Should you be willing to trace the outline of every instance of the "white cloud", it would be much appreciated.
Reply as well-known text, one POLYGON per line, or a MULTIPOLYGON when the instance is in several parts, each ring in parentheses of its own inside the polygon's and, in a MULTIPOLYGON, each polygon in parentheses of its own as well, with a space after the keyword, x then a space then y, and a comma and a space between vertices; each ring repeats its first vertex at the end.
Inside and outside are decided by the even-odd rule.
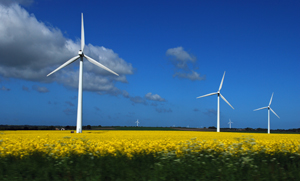
POLYGON ((33 0, 0 0, 0 4, 8 6, 14 4, 21 4, 27 6, 33 3, 35 1, 33 0))
POLYGON ((175 48, 171 48, 167 50, 166 55, 169 56, 171 61, 175 67, 175 72, 173 75, 173 77, 177 77, 181 79, 189 79, 193 81, 198 80, 205 80, 205 76, 200 77, 200 74, 195 71, 197 69, 195 66, 197 62, 196 57, 190 54, 183 49, 183 47, 177 47, 175 48), (191 65, 191 66, 188 65, 192 64, 191 65))
POLYGON ((169 56, 173 56, 177 62, 176 62, 177 64, 176 65, 180 68, 184 68, 186 65, 187 67, 186 62, 188 61, 195 62, 196 60, 196 58, 192 55, 191 55, 184 50, 183 47, 177 47, 175 48, 171 48, 167 50, 166 55, 169 56))
POLYGON ((146 94, 145 97, 146 99, 156 101, 163 102, 167 101, 166 100, 157 94, 153 94, 150 92, 146 94))
MULTIPOLYGON (((118 54, 114 53, 113 50, 103 47, 94 46, 90 44, 85 47, 85 54, 86 54, 92 58, 94 58, 102 64, 107 67, 108 67, 119 74, 124 75, 129 74, 133 74, 133 69, 132 65, 124 61, 123 59, 119 58, 118 54)), ((105 75, 112 75, 112 77, 116 77, 116 76, 105 70, 100 68, 89 62, 85 64, 85 69, 88 71, 92 71, 98 74, 105 75)))
POLYGON ((189 79, 193 81, 198 80, 205 80, 206 78, 206 76, 204 76, 200 77, 200 76, 201 75, 196 72, 192 70, 191 73, 180 72, 176 72, 173 76, 174 77, 183 78, 189 79))
MULTIPOLYGON (((65 62, 76 55, 80 47, 80 42, 75 42, 69 39, 65 38, 59 29, 47 26, 43 23, 38 21, 34 15, 30 14, 24 9, 17 4, 13 4, 6 6, 0 4, 0 53, 2 57, 0 61, 0 75, 7 78, 15 78, 32 81, 49 83, 50 82, 56 81, 68 87, 78 88, 78 69, 73 67, 78 67, 78 61, 70 65, 48 77, 46 75, 65 62)), ((133 66, 119 57, 113 50, 103 47, 95 46, 88 44, 85 48, 85 53, 92 58, 116 72, 121 76, 118 77, 84 60, 83 89, 89 91, 93 91, 108 94, 119 94, 122 92, 114 85, 117 82, 127 83, 126 75, 133 74, 133 66)))
POLYGON ((126 98, 130 98, 129 93, 125 90, 123 90, 122 95, 126 98))

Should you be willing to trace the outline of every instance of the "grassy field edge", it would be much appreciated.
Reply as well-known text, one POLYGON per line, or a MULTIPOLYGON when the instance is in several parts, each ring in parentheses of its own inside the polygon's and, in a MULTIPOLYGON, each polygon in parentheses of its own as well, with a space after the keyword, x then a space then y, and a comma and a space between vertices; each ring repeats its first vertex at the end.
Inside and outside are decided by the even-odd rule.
POLYGON ((10 156, 0 158, 0 176, 1 180, 92 180, 299 180, 300 176, 299 167, 300 169, 300 155, 289 153, 277 153, 273 155, 262 153, 252 153, 236 155, 227 155, 212 151, 204 151, 200 153, 187 153, 181 157, 176 156, 176 154, 171 152, 165 153, 158 153, 157 155, 149 154, 137 154, 130 158, 124 155, 95 157, 89 154, 77 155, 72 155, 68 157, 58 158, 50 157, 38 152, 32 154, 21 159, 16 157, 10 156))

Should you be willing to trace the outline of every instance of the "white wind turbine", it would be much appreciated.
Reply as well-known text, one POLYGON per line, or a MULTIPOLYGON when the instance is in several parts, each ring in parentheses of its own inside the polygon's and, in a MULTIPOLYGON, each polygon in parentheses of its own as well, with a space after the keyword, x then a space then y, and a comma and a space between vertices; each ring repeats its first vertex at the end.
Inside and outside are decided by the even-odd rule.
POLYGON ((202 96, 196 97, 199 98, 205 97, 217 94, 218 95, 217 104, 218 104, 217 111, 217 132, 220 132, 220 97, 231 107, 234 109, 229 102, 225 99, 220 92, 220 91, 222 87, 225 75, 225 72, 227 71, 224 71, 223 77, 221 82, 219 88, 218 92, 210 93, 202 96))
POLYGON ((272 101, 273 95, 274 94, 273 92, 268 106, 266 107, 259 108, 254 110, 255 111, 263 109, 268 109, 268 134, 270 134, 270 109, 280 120, 280 117, 274 112, 270 106, 272 101))
POLYGON ((83 57, 84 57, 90 62, 101 68, 102 68, 118 76, 120 76, 118 74, 111 70, 106 67, 88 56, 83 53, 85 44, 84 27, 83 16, 83 12, 81 15, 81 50, 79 50, 78 55, 72 58, 47 75, 48 76, 49 76, 59 70, 74 62, 75 61, 80 58, 79 67, 79 76, 78 95, 78 101, 77 118, 76 133, 82 133, 82 84, 83 64, 83 57))
POLYGON ((231 128, 231 124, 234 122, 231 122, 230 118, 228 123, 229 125, 230 130, 231 128))
POLYGON ((138 125, 140 122, 138 120, 134 123, 137 123, 137 128, 138 126, 138 125))

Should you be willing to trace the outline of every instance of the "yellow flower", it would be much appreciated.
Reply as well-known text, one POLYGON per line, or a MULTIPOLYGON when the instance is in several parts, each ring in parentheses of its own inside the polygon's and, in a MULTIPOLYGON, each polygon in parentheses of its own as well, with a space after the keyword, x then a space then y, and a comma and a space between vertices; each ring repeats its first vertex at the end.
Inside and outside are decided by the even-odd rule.
POLYGON ((95 156, 107 155, 107 154, 116 156, 117 153, 126 155, 131 158, 134 154, 152 154, 160 152, 173 152, 180 156, 189 152, 199 152, 203 150, 212 150, 232 154, 241 153, 249 151, 256 152, 265 152, 269 154, 273 154, 277 152, 287 152, 300 154, 300 134, 277 134, 233 133, 199 132, 185 131, 91 131, 80 134, 72 134, 68 131, 4 131, 0 135, 0 156, 13 155, 22 158, 26 155, 31 155, 34 151, 38 151, 55 158, 60 157, 67 156, 71 154, 87 154, 91 153, 95 156))

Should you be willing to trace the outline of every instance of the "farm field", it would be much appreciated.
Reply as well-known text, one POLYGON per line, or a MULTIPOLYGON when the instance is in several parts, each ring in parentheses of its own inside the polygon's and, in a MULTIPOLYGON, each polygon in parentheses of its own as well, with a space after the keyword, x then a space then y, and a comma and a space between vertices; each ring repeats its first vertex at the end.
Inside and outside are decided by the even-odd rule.
MULTIPOLYGON (((211 149, 223 151, 242 151, 234 149, 233 145, 239 143, 243 139, 256 140, 251 142, 251 150, 254 151, 259 151, 263 150, 267 153, 273 153, 277 151, 282 151, 300 154, 299 146, 300 144, 300 134, 269 134, 231 133, 199 132, 183 131, 111 131, 86 131, 81 134, 73 134, 68 131, 5 131, 0 134, 1 146, 0 148, 1 156, 10 155, 18 156, 22 157, 36 151, 44 152, 49 155, 57 156, 66 156, 69 154, 82 154, 89 153, 95 155, 116 154, 117 152, 131 156, 132 154, 144 152, 149 153, 155 153, 163 151, 176 151, 179 155, 182 147, 186 147, 187 141, 191 141, 200 148, 194 149, 200 151, 200 150, 211 149)), ((240 145, 245 147, 245 151, 250 149, 250 146, 240 145)))
POLYGON ((275 178, 292 180, 300 178, 299 172, 300 148, 300 134, 277 134, 231 133, 202 132, 190 131, 140 131, 90 130, 77 135, 68 131, 1 131, 0 136, 0 153, 1 165, 0 176, 9 180, 13 179, 7 174, 12 171, 17 180, 38 179, 43 175, 43 179, 76 180, 75 175, 80 173, 90 180, 101 178, 105 180, 173 180, 180 180, 184 177, 188 180, 206 179, 217 180, 222 176, 224 180, 237 180, 241 177, 250 180, 257 177, 273 179, 275 178), (30 173, 30 168, 37 168, 35 172, 25 176, 24 173, 30 173), (67 177, 61 171, 69 173, 67 177), (192 173, 186 169, 195 170, 192 173), (37 170, 43 170, 40 174, 37 170), (8 170, 9 166, 14 169, 8 170), (275 172, 270 175, 270 171, 275 172))

